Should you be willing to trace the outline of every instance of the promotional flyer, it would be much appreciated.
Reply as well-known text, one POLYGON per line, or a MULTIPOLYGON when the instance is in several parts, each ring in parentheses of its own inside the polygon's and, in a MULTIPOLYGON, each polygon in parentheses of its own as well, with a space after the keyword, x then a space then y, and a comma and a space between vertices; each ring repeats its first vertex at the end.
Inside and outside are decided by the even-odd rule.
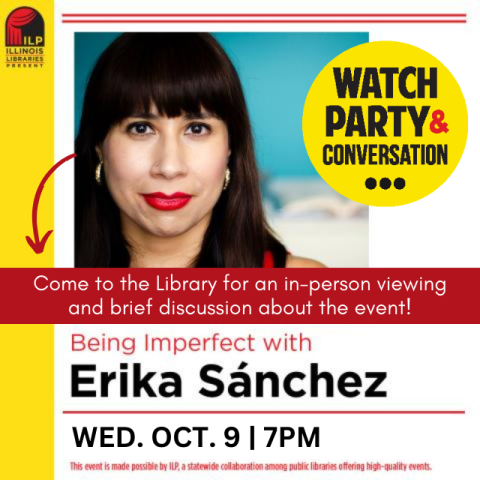
POLYGON ((23 3, 5 0, 0 7, 4 29, 0 58, 0 94, 3 114, 0 153, 4 167, 1 190, 3 227, 0 252, 2 413, 0 423, 0 478, 64 480, 295 478, 337 480, 467 480, 479 478, 480 386, 475 379, 480 359, 478 291, 480 285, 479 154, 480 9, 476 1, 250 1, 54 0, 23 3))

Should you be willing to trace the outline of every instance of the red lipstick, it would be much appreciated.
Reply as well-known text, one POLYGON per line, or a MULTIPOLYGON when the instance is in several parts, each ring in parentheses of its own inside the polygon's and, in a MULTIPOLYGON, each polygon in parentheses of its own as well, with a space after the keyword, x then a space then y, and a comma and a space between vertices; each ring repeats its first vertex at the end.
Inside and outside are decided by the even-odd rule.
POLYGON ((152 207, 158 210, 167 211, 177 210, 186 206, 193 196, 182 192, 176 192, 169 195, 162 192, 152 192, 154 193, 142 194, 146 202, 152 207))

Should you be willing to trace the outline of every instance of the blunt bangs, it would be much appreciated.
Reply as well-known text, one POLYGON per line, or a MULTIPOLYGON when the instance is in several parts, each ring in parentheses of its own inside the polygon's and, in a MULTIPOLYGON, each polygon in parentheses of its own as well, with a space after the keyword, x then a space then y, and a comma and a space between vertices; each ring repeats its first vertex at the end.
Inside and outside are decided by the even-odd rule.
POLYGON ((229 128, 236 110, 233 101, 241 90, 239 80, 231 63, 211 35, 204 34, 165 33, 123 34, 105 51, 92 75, 93 84, 97 84, 95 90, 87 93, 95 96, 96 114, 92 120, 96 125, 96 131, 102 135, 97 141, 103 140, 111 127, 131 115, 151 112, 152 105, 156 106, 159 114, 171 118, 186 114, 198 114, 205 110, 223 120, 229 128), (110 50, 116 52, 112 56, 110 50))

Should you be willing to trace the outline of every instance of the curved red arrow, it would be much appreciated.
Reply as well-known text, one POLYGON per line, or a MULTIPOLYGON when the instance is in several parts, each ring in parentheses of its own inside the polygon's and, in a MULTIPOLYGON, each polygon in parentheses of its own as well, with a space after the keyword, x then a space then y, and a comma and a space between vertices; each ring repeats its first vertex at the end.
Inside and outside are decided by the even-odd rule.
POLYGON ((75 153, 64 158, 55 164, 46 174, 43 178, 38 187, 35 196, 33 204, 32 215, 32 221, 34 237, 33 241, 28 235, 26 237, 27 242, 37 255, 43 252, 46 242, 53 231, 53 230, 48 231, 41 240, 39 238, 37 220, 37 215, 38 207, 42 191, 48 179, 56 169, 69 160, 77 156, 75 153))

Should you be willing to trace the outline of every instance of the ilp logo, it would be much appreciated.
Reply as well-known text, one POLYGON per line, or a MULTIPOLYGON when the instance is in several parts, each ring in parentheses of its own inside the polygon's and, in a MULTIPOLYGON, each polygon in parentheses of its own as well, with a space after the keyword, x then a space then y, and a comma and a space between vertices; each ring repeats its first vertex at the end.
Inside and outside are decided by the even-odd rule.
POLYGON ((8 68, 22 68, 43 67, 44 62, 45 28, 43 17, 37 10, 29 7, 21 7, 12 11, 7 18, 5 27, 6 63, 8 68))
POLYGON ((38 11, 32 8, 26 7, 20 7, 11 12, 6 21, 6 46, 44 46, 45 42, 44 31, 44 22, 42 17, 38 11))

